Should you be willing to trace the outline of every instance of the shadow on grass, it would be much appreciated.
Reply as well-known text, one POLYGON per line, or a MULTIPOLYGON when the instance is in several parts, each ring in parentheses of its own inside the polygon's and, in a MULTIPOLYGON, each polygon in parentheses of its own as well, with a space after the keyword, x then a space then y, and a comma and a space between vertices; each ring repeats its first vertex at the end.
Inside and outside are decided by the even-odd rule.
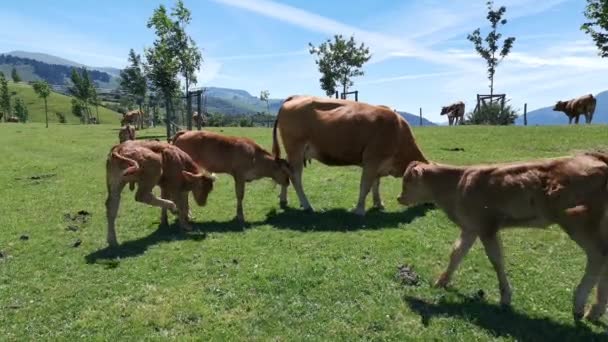
POLYGON ((166 135, 159 135, 141 136, 137 136, 136 134, 135 140, 153 140, 166 141, 166 135))
POLYGON ((91 253, 85 256, 86 262, 90 264, 105 260, 110 260, 118 258, 127 258, 140 256, 150 247, 165 242, 169 242, 189 240, 200 241, 206 239, 206 233, 217 232, 241 232, 247 227, 234 221, 223 222, 211 221, 212 222, 192 223, 193 232, 182 233, 176 223, 169 226, 159 225, 158 229, 149 235, 142 238, 121 243, 116 247, 107 247, 91 253))
POLYGON ((433 205, 426 204, 413 207, 408 207, 405 211, 397 212, 387 212, 375 210, 368 211, 365 217, 360 217, 344 209, 333 209, 325 211, 312 213, 301 210, 286 208, 282 212, 270 211, 267 215, 265 223, 281 229, 287 229, 303 231, 349 231, 365 229, 376 229, 393 228, 402 223, 409 224, 417 218, 425 216, 428 211, 434 209, 433 205))
POLYGON ((534 318, 515 311, 511 308, 487 303, 482 300, 466 298, 464 302, 447 302, 431 303, 421 299, 405 296, 404 300, 411 310, 420 315, 423 325, 427 326, 433 317, 448 317, 462 319, 483 329, 495 337, 503 337, 512 338, 517 341, 607 341, 608 337, 604 334, 594 332, 584 322, 576 325, 567 325, 553 321, 548 318, 534 318))

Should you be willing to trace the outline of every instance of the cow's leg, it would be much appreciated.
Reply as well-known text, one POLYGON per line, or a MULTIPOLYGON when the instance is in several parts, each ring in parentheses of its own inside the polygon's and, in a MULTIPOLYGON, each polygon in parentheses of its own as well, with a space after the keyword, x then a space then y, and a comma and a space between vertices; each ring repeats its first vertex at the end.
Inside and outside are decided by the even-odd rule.
POLYGON ((191 231, 193 227, 189 224, 188 217, 189 213, 188 194, 187 190, 182 192, 174 193, 174 199, 176 203, 178 210, 178 218, 180 225, 181 231, 191 231))
MULTIPOLYGON (((163 208, 165 207, 161 208, 161 216, 160 221, 161 225, 165 226, 169 226, 168 221, 167 208, 163 208)), ((169 200, 169 195, 167 191, 164 187, 161 187, 161 198, 169 200)))
POLYGON ((575 118, 575 124, 577 124, 578 126, 579 122, 579 115, 576 115, 575 118))
POLYGON ((579 320, 583 317, 585 305, 591 291, 598 282, 603 266, 603 259, 600 254, 593 252, 587 254, 587 262, 584 275, 575 290, 573 300, 573 316, 575 320, 579 320))
POLYGON ((481 235, 481 239, 487 256, 494 268, 496 272, 498 280, 501 299, 500 301, 502 305, 510 305, 511 301, 511 289, 504 267, 504 259, 502 251, 502 247, 499 238, 495 232, 487 235, 481 235))
POLYGON ((585 315, 585 318, 590 320, 595 321, 599 320, 606 311, 607 306, 608 302, 608 270, 604 264, 604 268, 601 275, 597 286, 596 301, 585 315))
POLYGON ((243 200, 245 191, 245 182, 243 178, 241 177, 234 177, 235 186, 235 190, 237 202, 236 215, 236 220, 240 222, 244 222, 243 204, 243 200))
POLYGON ((458 240, 454 244, 452 252, 451 252, 449 264, 446 270, 440 276, 435 283, 435 287, 446 287, 449 283, 454 272, 457 268, 462 260, 474 243, 477 238, 477 233, 466 231, 463 230, 458 240))
MULTIPOLYGON (((304 192, 303 188, 302 179, 303 168, 304 150, 304 145, 300 148, 294 149, 295 148, 285 149, 289 151, 288 153, 288 161, 292 168, 292 181, 294 189, 298 197, 301 207, 305 210, 310 212, 314 211, 313 207, 310 204, 307 197, 304 192)), ((285 204, 286 202, 286 196, 285 197, 285 204)), ((284 194, 286 195, 286 189, 284 194)), ((283 189, 282 192, 283 195, 283 189)))
POLYGON ((107 225, 107 243, 111 246, 117 246, 118 244, 116 236, 115 223, 120 203, 121 193, 124 188, 126 184, 122 182, 117 184, 108 184, 108 195, 105 203, 106 207, 107 225))
POLYGON ((380 186, 380 177, 377 177, 372 186, 373 202, 374 207, 375 209, 379 209, 381 210, 385 208, 380 196, 379 188, 380 186))
POLYGON ((361 216, 365 216, 365 204, 367 196, 372 186, 378 177, 377 172, 377 168, 374 166, 364 166, 363 167, 360 184, 360 190, 358 202, 356 207, 353 211, 354 214, 361 216))
POLYGON ((173 201, 157 198, 152 192, 152 187, 145 187, 145 188, 140 185, 136 193, 135 198, 136 201, 158 207, 167 209, 173 212, 173 213, 177 213, 177 207, 173 201))
POLYGON ((288 186, 281 186, 281 191, 279 196, 280 202, 280 204, 279 202, 281 208, 286 208, 288 203, 287 194, 287 192, 288 186))
POLYGON ((453 117, 448 116, 449 127, 450 126, 454 125, 453 124, 453 117))
POLYGON ((573 120, 573 116, 568 116, 569 120, 569 125, 571 125, 573 120))

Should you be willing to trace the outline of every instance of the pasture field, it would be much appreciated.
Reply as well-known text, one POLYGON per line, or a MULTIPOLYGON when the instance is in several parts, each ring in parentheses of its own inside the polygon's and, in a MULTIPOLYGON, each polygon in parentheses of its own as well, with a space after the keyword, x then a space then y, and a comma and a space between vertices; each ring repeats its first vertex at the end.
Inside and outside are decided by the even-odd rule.
MULTIPOLYGON (((573 324, 571 295, 584 270, 584 253, 557 227, 546 230, 510 230, 503 233, 507 269, 514 292, 512 309, 500 308, 496 276, 478 241, 464 260, 448 291, 430 286, 447 264, 450 249, 459 232, 441 211, 427 207, 403 208, 396 201, 402 181, 385 177, 380 188, 387 208, 384 212, 370 212, 363 220, 348 213, 357 200, 359 168, 328 168, 315 161, 304 172, 304 186, 317 213, 301 213, 292 187, 289 196, 291 210, 278 209, 278 187, 266 180, 248 184, 245 199, 245 215, 250 224, 243 228, 232 221, 235 214, 234 186, 230 177, 221 174, 205 208, 193 207, 197 231, 183 236, 175 227, 159 227, 160 210, 136 203, 126 187, 116 226, 120 247, 106 250, 105 187, 105 156, 117 139, 117 125, 54 125, 46 131, 43 124, 0 124, 0 340, 134 340, 170 338, 204 340, 481 340, 558 341, 608 339, 605 326, 587 323, 573 324), (405 285, 396 279, 397 266, 408 263, 420 277, 419 285, 405 285)), ((570 127, 420 127, 413 132, 428 158, 445 163, 466 164, 558 156, 582 149, 608 147, 607 126, 570 127)), ((223 133, 249 136, 268 148, 272 145, 270 128, 222 128, 223 133)), ((162 138, 162 128, 137 132, 141 136, 162 138)))

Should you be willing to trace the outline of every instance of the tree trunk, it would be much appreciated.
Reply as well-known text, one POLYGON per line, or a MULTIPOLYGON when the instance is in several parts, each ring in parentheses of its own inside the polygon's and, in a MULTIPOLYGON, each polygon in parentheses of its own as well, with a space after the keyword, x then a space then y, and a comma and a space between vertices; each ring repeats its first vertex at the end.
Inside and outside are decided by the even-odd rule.
POLYGON ((96 112, 97 124, 100 124, 99 113, 98 107, 99 107, 96 103, 96 112))
POLYGON ((266 102, 267 104, 267 113, 270 114, 269 106, 269 102, 267 98, 266 102))
POLYGON ((142 100, 138 101, 139 113, 139 126, 140 130, 143 129, 143 117, 142 104, 142 100))
POLYGON ((48 128, 48 113, 47 100, 48 99, 44 98, 45 110, 45 116, 46 128, 48 128))
POLYGON ((171 137, 171 127, 170 116, 171 118, 170 109, 170 98, 166 96, 165 99, 166 112, 165 117, 166 127, 167 141, 170 141, 171 137))
POLYGON ((186 121, 187 119, 187 125, 186 125, 188 130, 192 130, 192 105, 190 96, 189 91, 189 78, 185 76, 186 90, 186 104, 187 116, 186 121))

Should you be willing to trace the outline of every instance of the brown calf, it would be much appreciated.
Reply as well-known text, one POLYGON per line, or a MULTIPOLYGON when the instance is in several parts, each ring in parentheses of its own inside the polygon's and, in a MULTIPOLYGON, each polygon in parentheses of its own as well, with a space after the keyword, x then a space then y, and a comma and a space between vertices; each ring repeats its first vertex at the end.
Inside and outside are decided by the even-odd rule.
POLYGON ((162 208, 161 223, 167 225, 166 208, 178 215, 181 228, 185 230, 191 230, 188 220, 188 192, 192 191, 194 199, 200 206, 205 206, 208 195, 213 189, 214 177, 198 167, 186 153, 167 143, 148 141, 127 141, 112 148, 107 158, 106 167, 108 196, 106 202, 106 207, 108 224, 107 241, 110 246, 117 246, 115 227, 115 222, 120 202, 121 193, 127 183, 135 184, 136 182, 138 187, 135 196, 136 201, 148 204, 162 208), (162 199, 155 196, 152 191, 156 184, 160 186, 162 199))
POLYGON ((481 239, 487 255, 497 274, 502 304, 509 305, 511 301, 511 290, 504 267, 501 243, 497 234, 499 230, 509 227, 525 227, 544 228, 552 224, 558 224, 587 254, 587 263, 585 274, 574 292, 573 303, 573 316, 578 320, 583 316, 585 303, 593 287, 598 284, 597 301, 586 314, 587 318, 596 320, 605 312, 608 299, 608 217, 606 212, 608 203, 608 154, 589 153, 572 157, 497 165, 459 167, 413 163, 408 168, 403 177, 403 191, 398 200, 405 205, 428 202, 432 202, 445 211, 448 217, 461 228, 460 238, 455 242, 448 267, 436 282, 436 286, 447 286, 455 270, 477 238, 481 239))
POLYGON ((463 124, 464 117, 465 111, 465 104, 461 101, 455 103, 448 106, 442 107, 440 115, 446 115, 447 113, 449 124, 450 126, 455 125, 463 124))
POLYGON ((237 202, 236 219, 242 222, 244 218, 242 202, 245 190, 245 183, 265 177, 271 178, 280 185, 286 187, 289 183, 289 166, 285 160, 275 158, 267 151, 250 139, 239 137, 230 137, 207 131, 179 131, 173 139, 173 144, 189 154, 196 163, 210 172, 231 174, 234 179, 237 202))
POLYGON ((122 143, 128 140, 135 140, 135 131, 134 127, 133 127, 128 124, 127 125, 122 127, 119 131, 119 142, 122 143))
POLYGON ((18 123, 20 121, 18 117, 14 116, 10 116, 8 117, 6 122, 11 123, 18 123))
POLYGON ((585 115, 585 121, 588 125, 592 121, 596 106, 596 100, 593 95, 589 94, 578 98, 567 101, 558 101, 552 110, 564 112, 568 116, 569 120, 569 124, 571 124, 573 119, 575 119, 575 124, 578 124, 580 115, 585 115))
POLYGON ((139 110, 133 110, 124 114, 122 119, 121 121, 121 125, 124 126, 128 124, 133 124, 136 128, 140 127, 143 119, 143 114, 144 113, 139 110))
MULTIPOLYGON (((278 128, 287 154, 287 160, 293 169, 292 180, 301 205, 306 210, 313 210, 304 192, 302 182, 302 173, 305 160, 316 159, 327 165, 342 166, 353 165, 362 166, 362 172, 358 204, 353 212, 361 216, 365 214, 365 201, 371 188, 373 195, 374 208, 384 208, 379 193, 380 178, 389 175, 400 178, 411 161, 427 161, 416 143, 409 125, 402 117, 386 106, 376 106, 354 101, 320 98, 305 96, 294 96, 286 99, 279 111, 273 132, 273 153, 276 159, 280 157, 280 148, 277 136, 278 128)), ((283 186, 281 193, 281 203, 287 204, 287 186, 283 186)))

